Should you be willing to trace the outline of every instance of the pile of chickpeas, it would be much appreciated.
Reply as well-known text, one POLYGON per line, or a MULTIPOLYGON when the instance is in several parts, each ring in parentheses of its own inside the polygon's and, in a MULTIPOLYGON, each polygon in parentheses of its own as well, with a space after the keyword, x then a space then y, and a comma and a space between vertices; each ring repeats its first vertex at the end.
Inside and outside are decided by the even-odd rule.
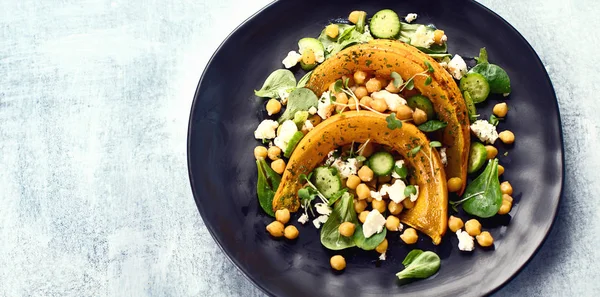
POLYGON ((284 226, 289 222, 290 218, 290 213, 288 209, 281 209, 276 211, 275 216, 275 221, 266 226, 267 232, 272 236, 277 238, 284 237, 291 240, 296 239, 299 235, 299 230, 293 225, 284 226))

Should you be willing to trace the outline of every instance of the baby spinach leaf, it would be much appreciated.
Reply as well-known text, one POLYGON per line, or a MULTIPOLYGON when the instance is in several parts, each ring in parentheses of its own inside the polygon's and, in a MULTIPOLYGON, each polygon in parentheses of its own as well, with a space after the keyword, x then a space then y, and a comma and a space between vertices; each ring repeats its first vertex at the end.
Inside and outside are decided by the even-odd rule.
POLYGON ((298 81, 296 88, 300 88, 305 87, 306 84, 309 80, 313 72, 312 70, 308 72, 298 81))
POLYGON ((340 33, 337 38, 331 38, 326 35, 325 30, 322 31, 318 39, 323 45, 325 49, 325 58, 327 59, 343 49, 349 46, 359 43, 364 43, 369 41, 373 39, 370 33, 366 32, 362 33, 357 30, 356 26, 347 24, 337 24, 339 28, 340 33))
POLYGON ((447 123, 437 120, 430 120, 418 126, 419 130, 426 132, 430 132, 437 131, 437 130, 445 128, 447 125, 447 123))
POLYGON ((351 222, 359 226, 354 206, 353 196, 349 193, 345 192, 334 206, 331 214, 330 214, 328 219, 322 227, 320 234, 320 239, 323 246, 331 250, 340 250, 352 247, 356 245, 352 237, 348 237, 342 236, 339 232, 339 226, 344 222, 351 222))
POLYGON ((312 107, 316 107, 318 103, 318 98, 313 92, 313 91, 307 88, 299 88, 292 91, 289 96, 287 106, 285 111, 278 120, 280 124, 286 120, 293 119, 296 112, 301 111, 306 111, 312 107))
POLYGON ((429 251, 421 252, 409 253, 403 262, 406 267, 395 275, 400 279, 420 278, 421 279, 430 277, 438 271, 441 265, 441 260, 438 255, 433 252, 429 251))
POLYGON ((402 121, 398 120, 395 113, 392 113, 386 117, 387 127, 388 129, 393 130, 397 128, 401 128, 402 126, 402 121))
POLYGON ((371 237, 367 238, 364 237, 362 226, 361 224, 357 224, 354 235, 353 236, 354 242, 356 246, 364 250, 373 250, 380 244, 384 241, 388 230, 384 227, 382 232, 374 234, 371 237))
POLYGON ((328 206, 332 206, 336 202, 348 191, 348 188, 344 188, 334 194, 329 198, 328 206))
POLYGON ((260 206, 267 214, 274 217, 273 204, 273 199, 282 178, 268 165, 264 159, 257 159, 256 162, 258 170, 257 190, 257 194, 260 206))
MULTIPOLYGON (((417 30, 423 24, 413 23, 407 23, 401 22, 401 28, 400 33, 398 39, 403 42, 411 44, 411 40, 414 36, 417 30)), ((447 53, 447 44, 445 41, 442 45, 434 44, 430 45, 428 48, 417 46, 415 47, 426 54, 443 54, 447 53)), ((428 31, 434 31, 437 29, 432 25, 424 25, 428 31)))
POLYGON ((423 253, 423 251, 419 249, 413 249, 413 250, 409 252, 405 258, 402 263, 405 266, 407 266, 415 260, 419 255, 423 253))
POLYGON ((502 195, 498 178, 498 159, 490 160, 484 171, 474 180, 467 187, 464 193, 463 199, 458 202, 462 202, 462 206, 465 211, 470 214, 482 218, 488 218, 494 216, 500 208, 502 203, 502 195))
POLYGON ((286 69, 278 69, 273 72, 268 76, 261 89, 257 91, 255 89, 255 95, 261 97, 274 98, 279 96, 278 92, 282 90, 286 90, 291 89, 296 87, 296 80, 292 72, 286 69))
POLYGON ((510 93, 511 91, 510 80, 508 75, 504 69, 497 65, 489 63, 486 49, 482 48, 480 51, 480 55, 477 59, 479 63, 468 72, 473 72, 478 73, 484 76, 488 82, 490 87, 490 92, 499 94, 510 93))

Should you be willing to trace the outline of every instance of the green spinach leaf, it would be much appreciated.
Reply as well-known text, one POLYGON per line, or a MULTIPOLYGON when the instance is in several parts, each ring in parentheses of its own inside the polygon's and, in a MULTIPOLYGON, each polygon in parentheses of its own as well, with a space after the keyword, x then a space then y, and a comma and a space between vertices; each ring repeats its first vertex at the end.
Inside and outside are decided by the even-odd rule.
POLYGON ((426 132, 431 132, 439 130, 445 128, 447 125, 447 123, 437 120, 430 120, 418 126, 419 130, 426 132))
POLYGON ((273 199, 276 192, 279 186, 281 179, 280 175, 275 172, 266 162, 264 159, 257 159, 256 162, 258 170, 257 190, 257 194, 260 206, 267 214, 274 217, 273 204, 273 199))
POLYGON ((261 89, 257 91, 255 89, 255 95, 261 97, 274 98, 279 96, 279 91, 288 90, 296 87, 296 80, 292 72, 286 69, 278 69, 273 72, 268 76, 261 89))
POLYGON ((348 237, 342 236, 339 232, 339 226, 344 222, 351 222, 359 226, 356 213, 354 209, 354 205, 353 196, 346 191, 334 206, 331 214, 330 214, 328 219, 322 227, 320 234, 320 239, 323 246, 331 250, 340 250, 352 247, 356 245, 352 237, 348 237))
POLYGON ((491 93, 501 94, 510 93, 511 91, 510 80, 508 75, 504 69, 497 65, 489 63, 486 48, 481 48, 479 57, 477 58, 478 64, 469 71, 481 74, 485 77, 489 84, 491 93))
POLYGON ((496 215, 502 204, 502 195, 498 178, 498 159, 490 160, 484 171, 474 180, 468 185, 463 196, 463 199, 454 204, 462 202, 462 206, 465 211, 470 214, 482 218, 488 218, 496 215))
POLYGON ((280 124, 286 120, 293 119, 296 112, 301 111, 308 111, 312 106, 316 107, 318 103, 318 98, 313 92, 313 91, 307 88, 299 88, 292 91, 289 96, 287 106, 285 111, 278 120, 280 124))
POLYGON ((308 72, 298 81, 296 88, 302 88, 306 86, 306 84, 309 80, 313 72, 313 70, 312 70, 308 72))
POLYGON ((327 59, 343 49, 349 46, 359 43, 364 43, 369 41, 373 39, 370 33, 366 32, 362 33, 357 30, 355 25, 343 24, 337 24, 339 28, 339 34, 337 38, 329 38, 326 34, 324 29, 318 38, 318 39, 323 45, 325 49, 325 58, 327 59))
POLYGON ((403 262, 406 267, 395 275, 400 279, 405 279, 418 278, 422 279, 430 277, 438 271, 441 265, 441 260, 438 255, 433 252, 429 251, 424 252, 419 250, 419 252, 412 253, 414 252, 409 253, 403 262))
POLYGON ((353 236, 354 242, 356 246, 364 250, 373 250, 380 244, 384 241, 388 230, 384 227, 382 232, 374 234, 370 238, 365 238, 361 224, 357 224, 354 235, 353 236))

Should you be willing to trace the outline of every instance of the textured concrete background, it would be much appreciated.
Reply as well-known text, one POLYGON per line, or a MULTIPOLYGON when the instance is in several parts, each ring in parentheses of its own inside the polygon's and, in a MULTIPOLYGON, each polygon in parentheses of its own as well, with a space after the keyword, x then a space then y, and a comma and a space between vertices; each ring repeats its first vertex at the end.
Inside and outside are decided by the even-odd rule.
MULTIPOLYGON (((192 96, 202 69, 217 46, 235 26, 269 2, 265 0, 244 1, 238 0, 107 1, 97 0, 0 0, 0 296, 263 296, 229 261, 210 237, 196 209, 189 187, 186 164, 186 128, 192 96)), ((597 54, 600 2, 551 0, 498 1, 484 0, 485 4, 513 24, 531 43, 547 66, 559 97, 564 129, 567 173, 564 198, 555 227, 539 253, 517 277, 496 295, 501 296, 591 296, 600 294, 598 267, 600 254, 596 238, 600 233, 599 160, 597 156, 600 106, 596 103, 600 88, 597 82, 597 54)))

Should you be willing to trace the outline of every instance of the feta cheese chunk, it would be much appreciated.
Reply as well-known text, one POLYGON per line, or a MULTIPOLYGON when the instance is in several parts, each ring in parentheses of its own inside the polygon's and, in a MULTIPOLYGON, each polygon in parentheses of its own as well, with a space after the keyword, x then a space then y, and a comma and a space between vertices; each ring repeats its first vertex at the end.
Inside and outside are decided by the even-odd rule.
POLYGON ((313 115, 317 113, 317 108, 313 106, 311 106, 308 111, 309 113, 309 114, 313 115))
POLYGON ((419 187, 418 185, 414 185, 415 189, 416 189, 416 193, 412 194, 410 194, 410 200, 411 202, 415 202, 417 200, 419 193, 419 187))
POLYGON ((267 119, 262 121, 254 132, 254 135, 256 139, 271 139, 275 138, 276 134, 276 129, 277 129, 279 125, 276 121, 267 119))
POLYGON ((295 123, 291 120, 287 120, 282 123, 280 128, 279 129, 277 137, 274 140, 274 144, 278 147, 283 151, 285 151, 289 143, 289 142, 293 136, 298 130, 298 129, 295 123))
POLYGON ((410 13, 406 15, 405 20, 407 23, 411 23, 413 21, 417 19, 418 15, 415 13, 410 13))
POLYGON ((396 172, 394 169, 395 169, 395 167, 401 168, 404 167, 404 160, 398 160, 395 162, 395 166, 393 170, 392 171, 392 177, 395 178, 401 178, 396 172))
POLYGON ((286 90, 279 90, 278 93, 279 98, 282 105, 286 105, 290 94, 291 93, 286 90))
POLYGON ((287 67, 288 69, 294 67, 301 59, 302 55, 299 53, 295 51, 290 51, 286 57, 287 58, 284 58, 282 62, 286 69, 287 67))
POLYGON ((380 253, 379 260, 384 261, 386 260, 386 252, 385 252, 381 254, 380 253))
POLYGON ((378 201, 380 201, 384 198, 381 196, 383 196, 380 192, 374 191, 370 191, 371 198, 372 198, 378 201))
POLYGON ((311 121, 310 120, 306 120, 304 124, 303 123, 302 131, 312 131, 310 130, 314 129, 314 127, 311 121))
POLYGON ((317 114, 323 119, 326 119, 331 116, 332 112, 335 110, 335 106, 331 103, 330 93, 331 92, 327 91, 323 93, 318 102, 317 110, 317 114))
POLYGON ((339 158, 332 163, 332 167, 336 168, 339 172, 342 178, 347 178, 351 175, 356 175, 358 169, 357 162, 356 158, 350 158, 345 162, 339 158))
POLYGON ((446 165, 447 167, 447 158, 446 149, 448 149, 444 147, 440 149, 439 153, 440 153, 441 161, 445 167, 446 165))
POLYGON ((381 91, 374 92, 370 95, 374 100, 381 99, 385 100, 389 110, 394 111, 396 111, 399 105, 406 105, 407 101, 403 98, 396 94, 391 93, 385 90, 381 90, 381 91))
POLYGON ((406 184, 401 180, 396 180, 391 186, 385 185, 383 185, 380 191, 380 193, 384 192, 388 194, 389 198, 396 203, 400 203, 407 197, 403 194, 406 188, 406 184))
POLYGON ((456 79, 459 80, 463 77, 463 75, 467 73, 467 66, 465 62, 461 56, 457 54, 448 62, 447 68, 452 76, 456 79))
POLYGON ((320 216, 313 220, 312 222, 316 229, 319 229, 323 223, 324 224, 326 222, 329 216, 327 215, 320 215, 320 216))
POLYGON ((385 216, 384 218, 378 210, 374 209, 373 211, 369 212, 363 225, 363 234, 365 238, 369 238, 373 235, 382 232, 386 221, 385 216))
POLYGON ((434 33, 432 30, 428 30, 424 25, 420 25, 416 30, 411 39, 410 43, 411 45, 420 47, 429 48, 434 42, 434 33))
POLYGON ((459 250, 464 251, 473 251, 474 249, 474 238, 467 233, 466 231, 462 231, 460 228, 456 233, 457 236, 459 241, 458 246, 459 250))
POLYGON ((323 203, 316 203, 315 206, 316 211, 321 215, 330 215, 332 211, 327 204, 323 203))
POLYGON ((304 225, 305 224, 308 222, 309 218, 307 214, 305 213, 304 213, 299 217, 298 222, 304 225))
POLYGON ((498 134, 495 126, 491 124, 486 120, 477 120, 470 126, 471 130, 482 142, 492 144, 495 142, 498 137, 498 134))

